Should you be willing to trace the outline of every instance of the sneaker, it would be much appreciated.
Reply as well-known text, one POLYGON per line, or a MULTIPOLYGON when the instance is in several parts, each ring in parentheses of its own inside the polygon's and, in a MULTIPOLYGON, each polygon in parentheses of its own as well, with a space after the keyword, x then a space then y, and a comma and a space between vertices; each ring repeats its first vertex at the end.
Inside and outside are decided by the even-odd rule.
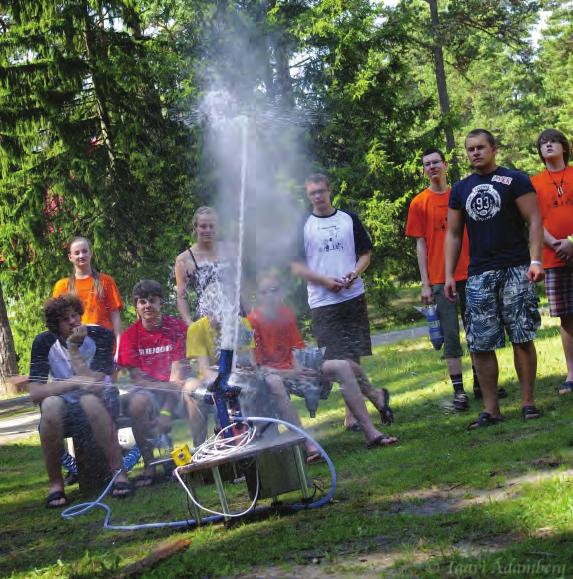
POLYGON ((453 410, 457 412, 461 412, 469 410, 469 398, 465 392, 459 392, 455 393, 453 403, 453 410))

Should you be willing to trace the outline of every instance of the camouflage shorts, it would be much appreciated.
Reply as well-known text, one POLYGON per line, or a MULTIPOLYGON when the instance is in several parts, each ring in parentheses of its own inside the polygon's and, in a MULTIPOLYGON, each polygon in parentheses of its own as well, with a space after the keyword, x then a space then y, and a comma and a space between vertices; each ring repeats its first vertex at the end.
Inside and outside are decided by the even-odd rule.
POLYGON ((533 340, 541 323, 535 286, 527 278, 528 266, 517 266, 504 269, 488 271, 468 277, 466 289, 466 308, 465 321, 467 341, 471 352, 483 352, 492 351, 505 345, 505 331, 512 343, 525 343, 533 340))

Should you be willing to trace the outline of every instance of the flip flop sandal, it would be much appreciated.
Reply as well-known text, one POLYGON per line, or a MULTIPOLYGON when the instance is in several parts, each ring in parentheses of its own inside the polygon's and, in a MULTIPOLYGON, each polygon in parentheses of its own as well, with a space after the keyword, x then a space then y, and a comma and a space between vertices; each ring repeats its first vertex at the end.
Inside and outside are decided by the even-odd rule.
POLYGON ((508 394, 507 390, 505 388, 501 387, 498 390, 498 399, 502 399, 507 398, 508 394))
POLYGON ((314 453, 308 455, 306 459, 306 464, 308 465, 320 463, 325 461, 324 457, 318 452, 312 452, 314 453))
POLYGON ((63 491, 54 491, 47 496, 46 500, 45 505, 47 509, 60 509, 67 506, 69 504, 69 500, 63 491), (64 498, 64 502, 60 504, 54 504, 56 500, 60 500, 64 498))
POLYGON ((357 422, 355 422, 355 423, 349 426, 345 427, 345 431, 350 432, 362 432, 363 429, 361 425, 357 422))
POLYGON ((396 438, 385 434, 381 434, 381 435, 377 437, 371 441, 366 443, 366 448, 371 449, 379 447, 384 447, 392 445, 397 443, 400 441, 396 438))
POLYGON ((390 399, 390 392, 385 388, 381 388, 384 395, 384 403, 383 407, 379 411, 381 421, 383 425, 388 426, 392 424, 394 420, 394 414, 392 410, 389 405, 390 399))
POLYGON ((541 412, 536 406, 532 405, 529 405, 522 407, 521 411, 523 420, 532 420, 537 419, 541 417, 541 412))
POLYGON ((153 486, 155 482, 155 477, 152 475, 139 475, 133 479, 134 481, 135 488, 145 488, 153 486))
POLYGON ((133 491, 132 486, 129 482, 125 482, 117 482, 113 484, 111 491, 111 497, 119 499, 123 499, 133 495, 133 491))
POLYGON ((489 413, 484 411, 479 414, 478 418, 467 426, 467 430, 470 431, 480 428, 488 427, 499 423, 503 421, 503 417, 494 417, 489 413))
POLYGON ((569 394, 573 391, 573 381, 565 381, 559 386, 558 391, 561 396, 569 394))

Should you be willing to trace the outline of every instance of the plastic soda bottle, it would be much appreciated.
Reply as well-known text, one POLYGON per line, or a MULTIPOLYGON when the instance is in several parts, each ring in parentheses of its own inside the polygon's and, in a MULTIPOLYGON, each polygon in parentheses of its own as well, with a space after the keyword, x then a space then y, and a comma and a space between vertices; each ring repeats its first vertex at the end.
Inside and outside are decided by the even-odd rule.
POLYGON ((428 325, 429 334, 430 340, 435 350, 440 350, 444 342, 444 336, 440 321, 437 312, 437 306, 434 304, 428 306, 425 313, 428 325))

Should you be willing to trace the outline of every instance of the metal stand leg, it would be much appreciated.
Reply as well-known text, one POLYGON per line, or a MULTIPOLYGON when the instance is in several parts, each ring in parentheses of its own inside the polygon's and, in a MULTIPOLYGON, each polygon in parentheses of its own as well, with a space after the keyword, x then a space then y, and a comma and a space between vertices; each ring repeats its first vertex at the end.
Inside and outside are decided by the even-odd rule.
POLYGON ((211 468, 214 480, 214 481, 219 498, 222 509, 222 511, 225 515, 225 520, 229 520, 232 518, 228 516, 230 513, 224 488, 223 484, 218 467, 215 466, 211 468))
MULTIPOLYGON (((200 511, 196 505, 192 502, 191 503, 191 510, 198 526, 199 525, 201 524, 201 515, 200 511)), ((196 494, 195 489, 190 487, 189 490, 190 493, 196 501, 196 494)))
POLYGON ((301 488, 303 498, 307 500, 310 496, 307 483, 306 470, 306 466, 304 461, 302 451, 299 445, 293 447, 295 462, 298 476, 301 488))

